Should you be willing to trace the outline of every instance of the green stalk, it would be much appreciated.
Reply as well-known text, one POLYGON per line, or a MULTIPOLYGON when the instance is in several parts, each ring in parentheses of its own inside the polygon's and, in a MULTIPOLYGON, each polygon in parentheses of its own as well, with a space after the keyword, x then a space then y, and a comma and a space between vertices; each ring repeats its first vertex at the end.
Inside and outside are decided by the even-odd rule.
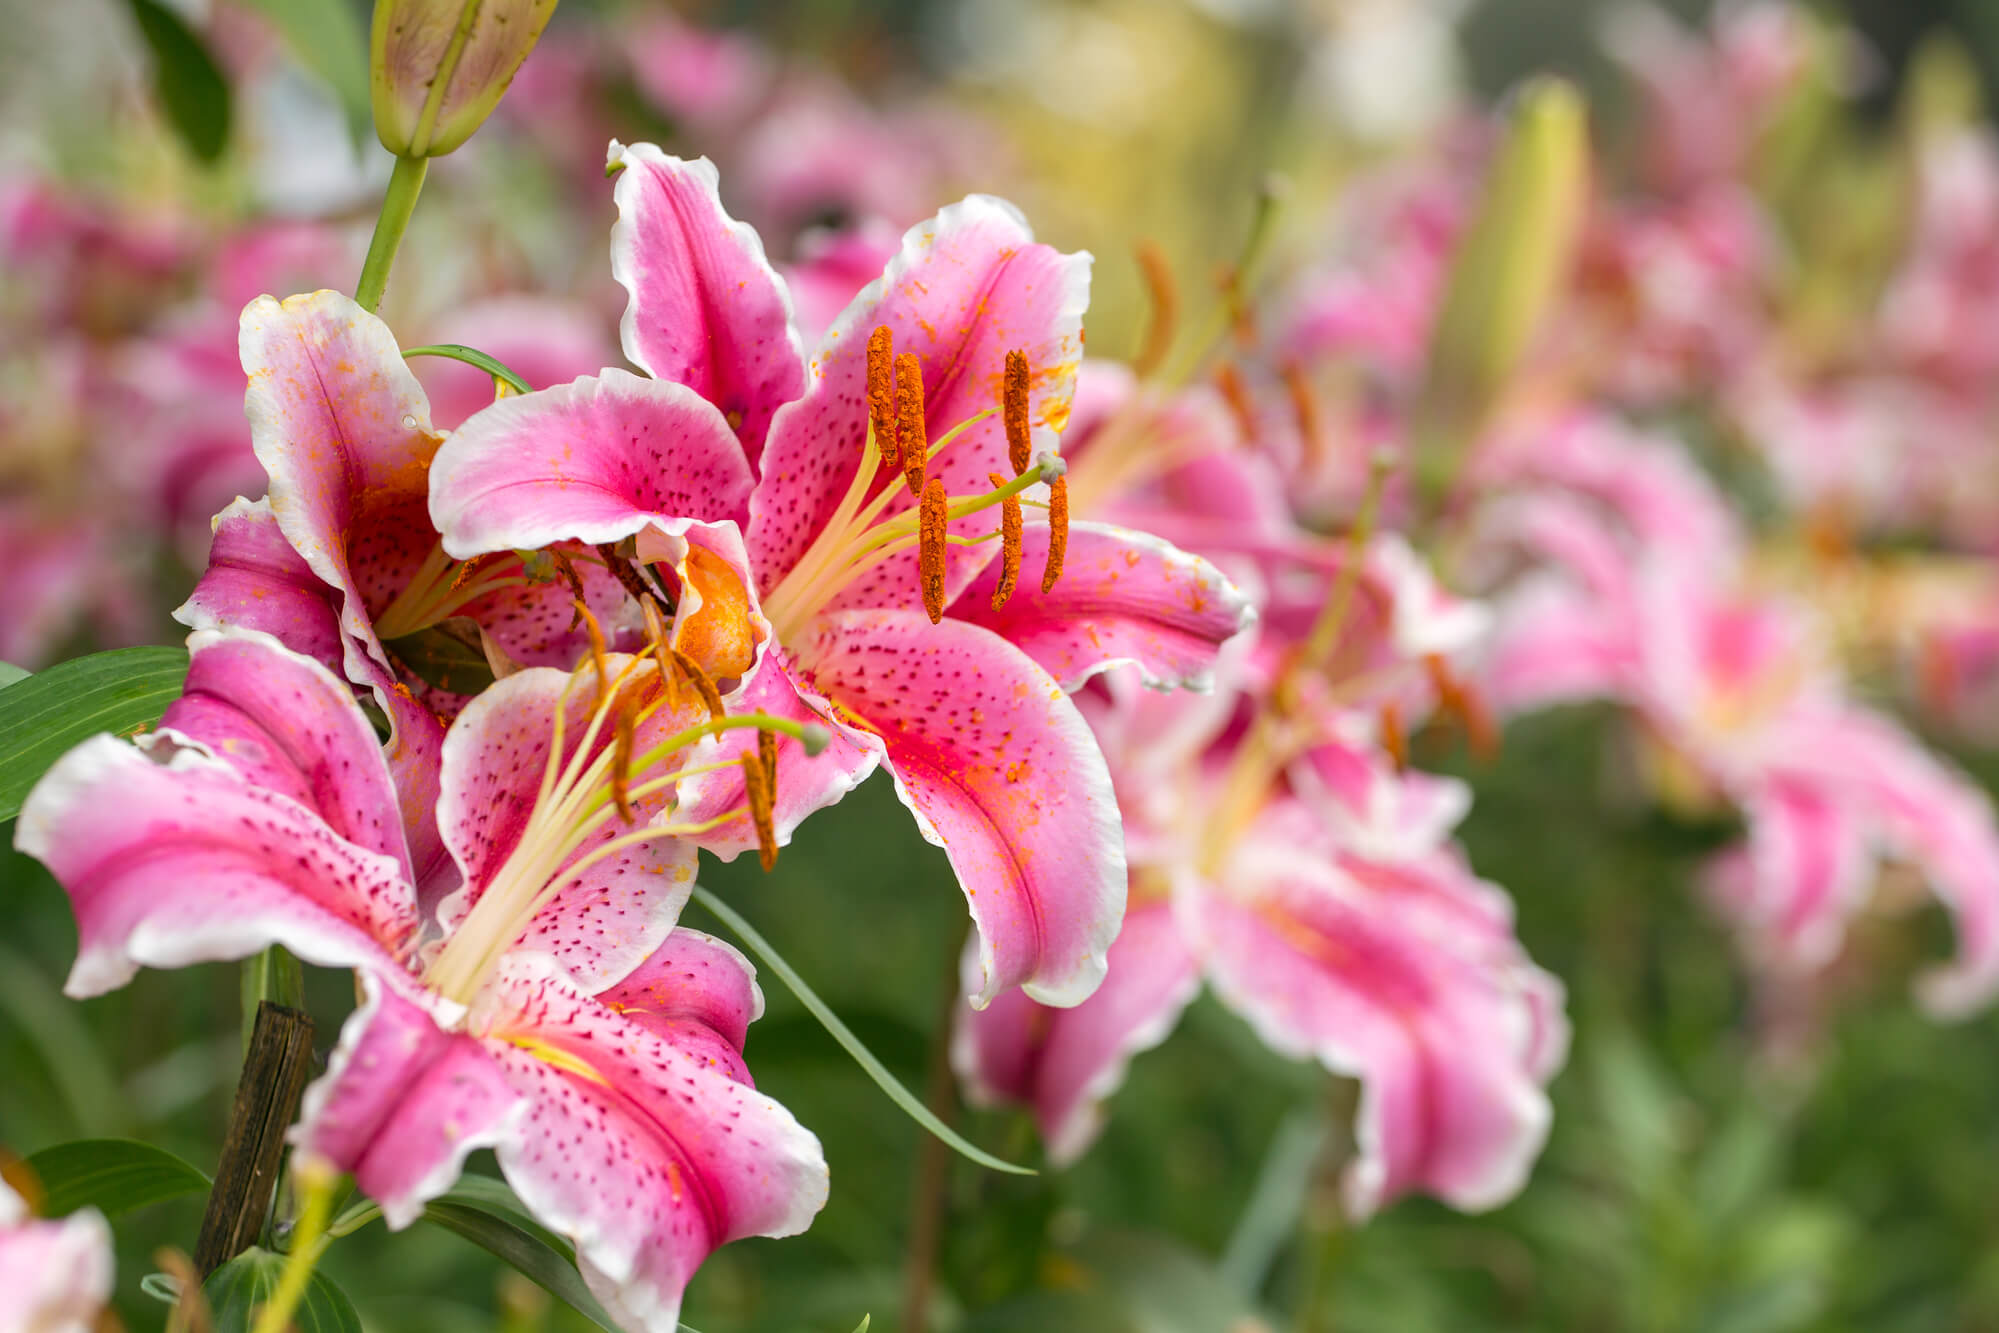
POLYGON ((371 313, 378 310, 385 292, 391 267, 414 210, 427 170, 427 157, 398 156, 356 290, 356 302, 371 313))

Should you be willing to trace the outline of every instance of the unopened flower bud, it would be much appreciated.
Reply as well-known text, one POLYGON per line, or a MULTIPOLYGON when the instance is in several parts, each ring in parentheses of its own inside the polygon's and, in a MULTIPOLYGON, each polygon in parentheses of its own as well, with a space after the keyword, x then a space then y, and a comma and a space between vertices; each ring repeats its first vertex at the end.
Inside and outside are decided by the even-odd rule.
POLYGON ((548 22, 558 0, 376 0, 371 35, 372 108, 381 144, 399 156, 423 158, 445 155, 464 143, 491 113, 548 22))

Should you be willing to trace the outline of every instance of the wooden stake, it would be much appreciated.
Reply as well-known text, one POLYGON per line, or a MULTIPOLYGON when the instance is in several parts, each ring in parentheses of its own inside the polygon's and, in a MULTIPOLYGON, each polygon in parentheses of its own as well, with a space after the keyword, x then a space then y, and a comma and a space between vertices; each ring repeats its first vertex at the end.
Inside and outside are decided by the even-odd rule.
POLYGON ((314 1028, 308 1014, 264 1000, 259 1006, 225 1140, 194 1255, 195 1265, 203 1277, 260 1240, 280 1171, 286 1131, 294 1121, 312 1061, 314 1028))

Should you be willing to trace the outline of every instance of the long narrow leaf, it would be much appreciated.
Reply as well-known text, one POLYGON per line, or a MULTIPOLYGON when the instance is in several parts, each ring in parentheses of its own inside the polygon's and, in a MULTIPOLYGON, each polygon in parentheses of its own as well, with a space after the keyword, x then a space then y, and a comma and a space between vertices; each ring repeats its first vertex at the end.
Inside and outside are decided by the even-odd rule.
POLYGON ((446 1196, 427 1204, 423 1219, 457 1234, 490 1253, 550 1292, 600 1327, 616 1333, 617 1325, 586 1288, 566 1247, 537 1229, 468 1202, 457 1202, 446 1196))
POLYGON ((710 892, 698 886, 692 891, 695 899, 743 941, 760 962, 771 970, 896 1105, 926 1130, 965 1157, 995 1171, 1025 1175, 1035 1175, 1034 1170, 991 1155, 962 1138, 910 1093, 812 990, 803 979, 750 924, 710 892))
POLYGON ((98 653, 64 662, 0 689, 0 821, 14 818, 32 787, 63 753, 91 735, 107 731, 127 736, 154 724, 181 690, 188 668, 188 654, 182 648, 138 647, 98 653))
POLYGON ((215 162, 227 146, 231 113, 230 88, 204 43, 176 12, 155 0, 127 0, 136 24, 152 55, 155 92, 168 121, 190 152, 202 162, 215 162))
POLYGON ((205 1174, 179 1157, 144 1143, 119 1139, 88 1139, 55 1145, 29 1157, 26 1164, 44 1191, 41 1209, 47 1216, 59 1217, 91 1205, 109 1217, 164 1200, 209 1190, 211 1183, 205 1174))
POLYGON ((406 358, 421 356, 435 356, 459 361, 479 368, 496 380, 504 382, 517 394, 526 394, 533 390, 524 378, 487 353, 461 344, 435 344, 404 349, 402 355, 406 358))

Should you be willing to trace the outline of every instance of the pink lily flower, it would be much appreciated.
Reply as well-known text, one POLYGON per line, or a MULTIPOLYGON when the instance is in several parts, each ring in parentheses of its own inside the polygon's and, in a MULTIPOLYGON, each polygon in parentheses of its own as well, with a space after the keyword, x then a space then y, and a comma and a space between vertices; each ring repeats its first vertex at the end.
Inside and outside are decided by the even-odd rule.
POLYGON ((610 657, 573 674, 531 667, 494 684, 460 713, 443 745, 435 809, 461 884, 429 911, 421 903, 397 785, 347 681, 257 632, 196 632, 186 694, 136 747, 103 735, 67 754, 31 794, 18 824, 17 847, 41 859, 72 894, 80 949, 65 990, 80 998, 122 986, 138 968, 240 958, 277 943, 316 965, 357 968, 364 993, 324 1076, 309 1088, 294 1140, 305 1157, 351 1173, 397 1229, 453 1183, 470 1151, 492 1147, 509 1182, 537 1219, 575 1242, 584 1279, 627 1328, 672 1331, 683 1288, 705 1255, 732 1238, 800 1232, 827 1197, 820 1144, 778 1104, 753 1090, 740 1048, 761 1003, 750 965, 726 944, 673 925, 692 884, 696 852, 671 814, 674 781, 693 737, 694 691, 661 687, 658 657, 610 657))
POLYGON ((112 1236, 104 1217, 94 1208, 86 1208, 60 1220, 35 1220, 23 1197, 0 1181, 0 1289, 7 1297, 0 1305, 0 1333, 94 1333, 110 1301, 113 1281, 112 1236))
POLYGON ((1920 996, 1935 1013, 1956 1015, 1987 1001, 1999 983, 1999 832, 1989 802, 1972 782, 1934 757, 1893 720, 1852 700, 1819 646, 1802 607, 1733 590, 1734 570, 1679 559, 1678 547, 1627 547, 1594 518, 1568 510, 1560 525, 1559 560, 1523 582, 1507 600, 1485 677, 1495 699, 1509 710, 1603 696, 1631 705, 1665 762, 1657 770, 1669 793, 1696 800, 1718 796, 1744 812, 1748 841, 1716 870, 1717 899, 1744 926, 1757 953, 1790 970, 1813 971, 1832 961, 1885 860, 1903 861, 1920 871, 1957 920, 1958 959, 1921 979, 1920 996))
MULTIPOLYGON (((780 717, 824 720, 836 739, 816 760, 783 742, 775 816, 777 840, 885 763, 925 838, 945 848, 980 932, 981 1003, 1016 984, 1048 1003, 1073 1003, 1096 987, 1123 908, 1124 852, 1108 772, 1065 688, 1115 660, 1144 659, 1160 683, 1189 683, 1245 618, 1244 602, 1212 569, 1142 535, 1076 525, 1069 538, 1076 579, 1014 590, 1007 627, 981 624, 981 577, 1052 546, 1052 526, 1026 526, 999 545, 949 531, 971 515, 1010 506, 1060 465, 1044 461, 1069 410, 1090 261, 1039 245, 1009 204, 975 195, 910 230, 885 268, 833 324, 808 362, 790 320, 790 298, 755 234, 722 211, 713 166, 671 158, 649 146, 612 146, 620 219, 613 235, 612 270, 631 294, 623 328, 626 355, 652 378, 616 373, 497 403, 446 441, 432 471, 431 512, 458 559, 561 542, 635 542, 642 561, 663 553, 707 572, 697 600, 730 652, 713 674, 736 682, 745 705, 780 717), (1008 381, 1011 428, 990 419, 1008 381), (741 523, 739 544, 721 544, 719 527, 741 523), (1024 353, 1030 375, 1007 369, 1011 352, 1024 353), (740 473, 707 464, 727 451, 740 473)), ((741 805, 741 779, 726 770, 690 785, 687 809, 716 815, 741 805)), ((708 833, 703 845, 728 855, 751 843, 739 820, 708 833)))
POLYGON ((1427 1192, 1465 1210, 1493 1207, 1518 1191, 1545 1138, 1550 1114, 1543 1087, 1566 1055, 1561 985, 1528 961, 1514 938, 1505 894, 1473 876, 1447 838, 1467 801, 1460 785, 1420 775, 1400 776, 1371 745, 1334 742, 1308 751, 1248 825, 1216 840, 1236 767, 1228 747, 1232 713, 1200 698, 1141 697, 1120 677, 1092 712, 1133 828, 1133 902, 1102 988, 1081 1006, 1056 1012, 1010 993, 982 1012, 962 1008, 954 1036, 953 1062, 974 1101, 1023 1103, 1034 1111, 1052 1162, 1067 1163, 1089 1146, 1131 1057, 1162 1042, 1204 981, 1275 1050, 1361 1080, 1356 1156, 1342 1180, 1347 1211, 1360 1219, 1409 1192, 1427 1192))

